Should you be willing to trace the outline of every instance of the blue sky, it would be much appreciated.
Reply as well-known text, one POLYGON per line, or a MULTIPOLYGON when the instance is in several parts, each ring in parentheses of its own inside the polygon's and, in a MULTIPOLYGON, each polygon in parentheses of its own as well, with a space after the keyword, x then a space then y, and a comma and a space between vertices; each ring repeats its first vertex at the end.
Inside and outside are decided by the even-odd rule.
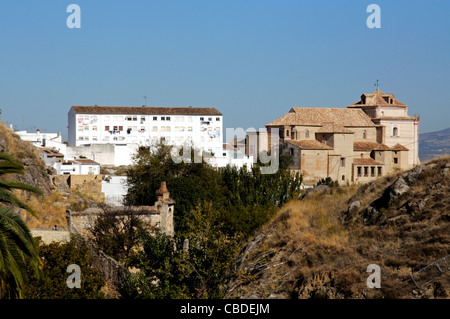
POLYGON ((284 114, 293 106, 318 107, 344 107, 359 99, 361 94, 372 92, 378 78, 381 90, 395 94, 398 99, 410 106, 409 113, 421 115, 420 133, 449 128, 450 109, 447 94, 450 88, 450 1, 364 1, 358 0, 276 1, 258 0, 124 1, 104 0, 0 1, 0 106, 3 122, 14 124, 15 128, 53 132, 60 131, 67 137, 67 113, 72 105, 110 105, 141 106, 147 95, 147 106, 186 106, 215 107, 224 114, 224 127, 258 128, 284 114), (81 7, 81 29, 68 29, 66 7, 73 2, 81 7), (366 7, 373 2, 381 7, 381 29, 368 29, 366 7))

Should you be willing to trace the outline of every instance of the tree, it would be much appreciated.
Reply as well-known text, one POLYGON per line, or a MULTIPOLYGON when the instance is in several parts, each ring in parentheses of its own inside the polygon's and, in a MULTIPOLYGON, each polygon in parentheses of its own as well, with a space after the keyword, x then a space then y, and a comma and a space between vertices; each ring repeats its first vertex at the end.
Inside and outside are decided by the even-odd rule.
POLYGON ((94 243, 108 255, 119 261, 124 262, 125 265, 129 265, 135 257, 136 249, 140 244, 140 237, 148 228, 140 218, 135 213, 131 208, 126 209, 119 218, 116 211, 112 208, 104 209, 104 213, 96 219, 94 225, 88 229, 93 236, 94 243))
POLYGON ((38 238, 38 252, 43 261, 43 271, 42 276, 37 277, 29 267, 28 273, 30 279, 24 288, 24 297, 28 299, 101 299, 105 297, 101 289, 104 285, 105 281, 93 266, 93 261, 89 254, 89 248, 82 240, 76 237, 72 237, 70 241, 66 243, 59 243, 55 242, 48 244, 44 244, 38 238), (66 281, 70 274, 67 272, 67 268, 71 263, 80 266, 81 272, 81 288, 68 288, 66 281))
POLYGON ((30 231, 20 216, 12 212, 9 208, 14 207, 21 208, 36 216, 35 212, 31 208, 16 197, 11 191, 17 189, 27 191, 37 194, 41 194, 41 191, 33 186, 22 183, 3 180, 3 177, 8 174, 24 174, 24 169, 23 165, 10 155, 5 153, 0 153, 0 186, 0 201, 4 206, 0 206, 0 297, 19 298, 23 296, 22 292, 27 276, 25 268, 28 263, 37 276, 41 273, 41 264, 33 238, 30 231))
POLYGON ((171 197, 176 201, 176 213, 174 217, 175 231, 179 233, 187 231, 185 221, 194 207, 202 201, 213 201, 218 205, 224 204, 224 190, 221 184, 220 173, 204 161, 195 164, 194 158, 194 154, 197 150, 191 149, 191 163, 175 163, 172 159, 173 146, 160 143, 147 148, 140 148, 134 158, 134 164, 127 171, 129 189, 125 199, 125 205, 153 205, 156 200, 156 191, 160 186, 162 181, 166 181, 167 187, 171 193, 171 197))

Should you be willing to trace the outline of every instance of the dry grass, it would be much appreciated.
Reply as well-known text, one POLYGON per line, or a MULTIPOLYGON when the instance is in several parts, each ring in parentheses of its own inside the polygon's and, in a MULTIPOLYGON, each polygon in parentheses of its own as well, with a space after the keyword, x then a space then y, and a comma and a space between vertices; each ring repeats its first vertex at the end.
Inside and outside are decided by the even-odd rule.
POLYGON ((450 294, 450 272, 446 272, 428 284, 417 287, 411 279, 411 275, 436 260, 450 254, 450 185, 448 175, 442 175, 450 158, 448 156, 433 161, 436 166, 423 172, 410 190, 383 210, 384 220, 374 224, 367 224, 362 217, 363 211, 383 193, 384 189, 393 183, 402 172, 398 172, 365 185, 344 187, 330 195, 319 195, 304 199, 291 201, 284 206, 270 223, 244 248, 236 268, 240 276, 230 286, 228 297, 244 297, 256 296, 262 298, 274 297, 281 298, 448 298, 450 294), (381 289, 369 289, 365 283, 369 274, 365 271, 370 263, 381 266, 382 276, 381 289), (361 202, 361 208, 349 214, 348 207, 355 199, 361 202), (423 200, 427 204, 419 205, 423 200))

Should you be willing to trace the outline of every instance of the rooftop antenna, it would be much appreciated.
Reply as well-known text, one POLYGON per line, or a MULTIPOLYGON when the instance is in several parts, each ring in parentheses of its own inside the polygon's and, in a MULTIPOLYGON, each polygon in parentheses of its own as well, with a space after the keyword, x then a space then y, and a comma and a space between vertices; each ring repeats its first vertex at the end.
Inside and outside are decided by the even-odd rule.
POLYGON ((144 98, 144 105, 147 105, 147 96, 143 96, 144 98))

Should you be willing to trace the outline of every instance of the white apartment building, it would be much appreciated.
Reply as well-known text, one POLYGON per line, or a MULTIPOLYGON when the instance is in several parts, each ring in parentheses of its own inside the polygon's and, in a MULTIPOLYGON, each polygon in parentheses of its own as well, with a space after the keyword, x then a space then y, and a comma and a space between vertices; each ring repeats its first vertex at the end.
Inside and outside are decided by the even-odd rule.
POLYGON ((168 144, 177 145, 191 145, 205 152, 211 152, 219 155, 222 151, 223 115, 216 108, 185 107, 146 107, 86 106, 72 106, 68 114, 68 146, 86 146, 96 144, 112 144, 116 145, 135 144, 141 146, 148 146, 160 140, 168 144))

